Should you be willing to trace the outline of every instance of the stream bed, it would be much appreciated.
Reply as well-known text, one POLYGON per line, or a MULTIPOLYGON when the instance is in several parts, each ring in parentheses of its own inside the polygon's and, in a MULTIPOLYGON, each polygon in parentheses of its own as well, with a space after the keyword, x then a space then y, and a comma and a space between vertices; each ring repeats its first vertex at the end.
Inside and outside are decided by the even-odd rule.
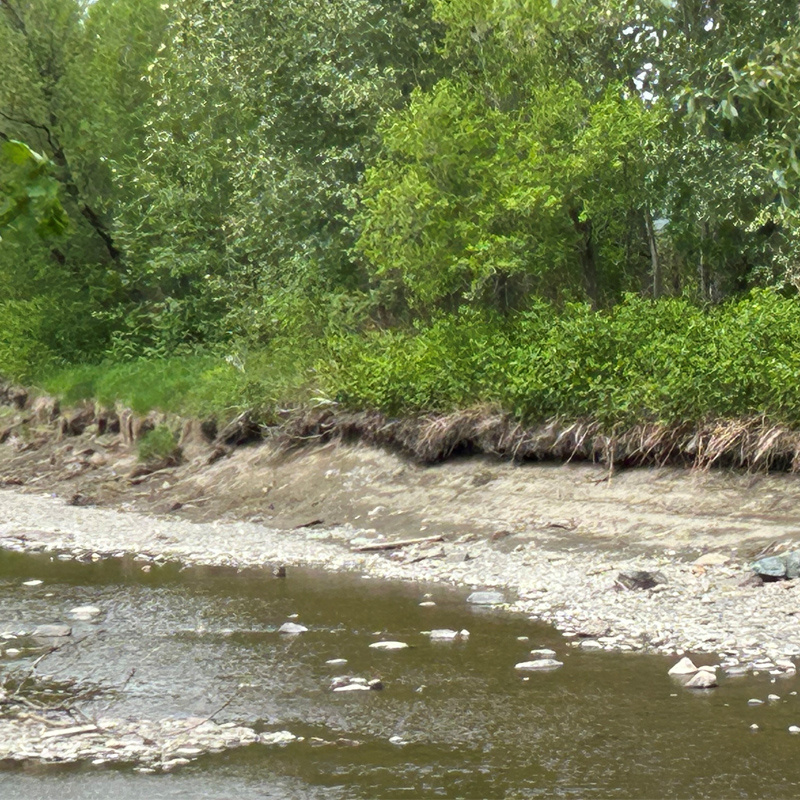
MULTIPOLYGON (((29 631, 41 624, 67 623, 73 630, 70 644, 49 655, 38 668, 55 678, 87 681, 103 690, 80 704, 85 714, 144 719, 199 717, 249 726, 260 732, 287 730, 299 738, 283 746, 258 744, 204 756, 169 774, 143 774, 128 766, 0 763, 0 799, 34 797, 44 800, 183 798, 306 798, 787 797, 798 793, 800 738, 787 730, 800 722, 797 678, 762 674, 722 680, 717 690, 694 692, 667 676, 672 659, 638 653, 585 652, 543 623, 465 602, 468 592, 290 568, 285 578, 275 578, 267 571, 157 565, 147 567, 129 557, 87 563, 0 551, 0 632, 29 631), (552 648, 565 666, 552 672, 521 673, 514 669, 535 648, 552 648), (382 691, 332 692, 331 679, 343 674, 382 680, 382 691), (470 636, 447 642, 432 641, 425 630, 468 630, 470 636), (408 649, 382 652, 368 646, 381 639, 407 642, 408 649), (101 611, 89 619, 72 619, 70 609, 90 604, 101 611), (288 620, 309 628, 297 636, 277 632, 288 620), (766 699, 771 693, 781 699, 749 706, 749 698, 766 699), (348 659, 345 665, 326 664, 331 659, 348 659)), ((0 642, 0 674, 32 663, 34 653, 8 654, 10 639, 0 642)), ((715 663, 707 653, 695 662, 715 663)))

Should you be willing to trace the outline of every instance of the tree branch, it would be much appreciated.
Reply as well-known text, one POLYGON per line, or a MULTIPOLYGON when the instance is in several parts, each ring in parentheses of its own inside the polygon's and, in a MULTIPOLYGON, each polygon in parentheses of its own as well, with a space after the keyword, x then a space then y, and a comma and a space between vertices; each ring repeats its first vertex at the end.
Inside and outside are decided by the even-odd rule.
POLYGON ((27 36, 27 30, 24 22, 18 11, 14 8, 8 0, 0 0, 0 9, 2 9, 10 19, 12 26, 24 35, 27 36))

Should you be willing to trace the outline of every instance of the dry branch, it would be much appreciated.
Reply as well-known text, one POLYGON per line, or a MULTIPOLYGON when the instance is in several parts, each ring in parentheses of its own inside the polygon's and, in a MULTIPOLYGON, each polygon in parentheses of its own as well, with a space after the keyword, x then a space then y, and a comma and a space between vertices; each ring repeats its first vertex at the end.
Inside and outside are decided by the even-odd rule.
POLYGON ((438 542, 444 541, 444 537, 440 535, 434 536, 388 542, 375 543, 364 545, 354 548, 354 552, 386 551, 419 544, 438 542))

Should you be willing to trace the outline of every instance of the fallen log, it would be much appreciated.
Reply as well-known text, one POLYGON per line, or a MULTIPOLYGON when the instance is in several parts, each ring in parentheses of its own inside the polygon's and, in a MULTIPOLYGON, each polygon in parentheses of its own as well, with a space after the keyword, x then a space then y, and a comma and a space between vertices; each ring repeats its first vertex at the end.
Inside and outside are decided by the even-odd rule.
POLYGON ((359 552, 382 551, 396 549, 412 545, 445 541, 442 535, 434 536, 411 539, 373 543, 364 545, 354 548, 354 552, 359 552))

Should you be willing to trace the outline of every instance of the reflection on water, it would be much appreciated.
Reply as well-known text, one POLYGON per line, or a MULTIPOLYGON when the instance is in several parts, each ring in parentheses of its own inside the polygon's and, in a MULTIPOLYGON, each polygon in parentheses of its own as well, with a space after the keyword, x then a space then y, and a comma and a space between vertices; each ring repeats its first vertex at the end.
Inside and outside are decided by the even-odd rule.
POLYGON ((135 667, 135 675, 120 694, 107 693, 86 710, 121 716, 209 715, 228 702, 218 718, 328 740, 344 737, 360 741, 360 747, 313 746, 307 741, 276 749, 260 745, 205 758, 174 774, 149 776, 118 769, 37 767, 0 773, 0 798, 191 798, 514 797, 788 797, 800 788, 796 770, 800 739, 787 733, 789 724, 800 724, 800 705, 792 678, 771 685, 768 675, 730 681, 708 694, 689 693, 666 677, 668 662, 655 656, 576 652, 552 630, 526 619, 467 608, 462 593, 295 570, 283 581, 258 572, 156 567, 144 574, 132 560, 82 564, 4 553, 0 557, 0 631, 30 629, 36 624, 68 621, 68 609, 92 603, 104 611, 94 622, 73 622, 77 644, 47 658, 45 671, 56 676, 86 678, 110 689, 121 686, 135 667), (559 671, 520 677, 513 668, 534 647, 553 647, 566 665, 559 671), (330 678, 342 672, 384 680, 383 692, 331 693, 330 678), (432 642, 420 632, 433 628, 470 629, 469 640, 450 643, 432 642), (367 647, 380 636, 409 642, 408 650, 384 653, 367 647), (292 638, 275 632, 293 614, 310 631, 292 638), (764 697, 773 691, 783 700, 755 708, 747 706, 748 697, 764 697), (418 606, 424 591, 433 591, 436 607, 418 606), (347 667, 330 667, 326 659, 348 658, 347 667), (21 586, 30 577, 44 580, 40 587, 21 586), (391 744, 399 736, 407 745, 391 744))

